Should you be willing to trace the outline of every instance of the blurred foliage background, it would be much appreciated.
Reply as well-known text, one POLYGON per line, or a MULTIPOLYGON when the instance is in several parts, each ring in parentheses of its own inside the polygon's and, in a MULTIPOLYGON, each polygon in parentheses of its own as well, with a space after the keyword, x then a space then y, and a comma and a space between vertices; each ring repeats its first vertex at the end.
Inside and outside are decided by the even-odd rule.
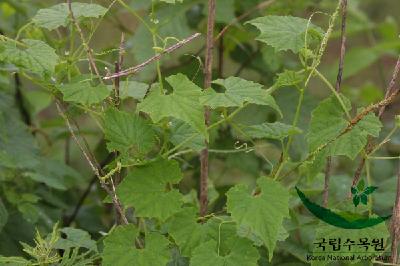
MULTIPOLYGON (((0 255, 21 255, 20 241, 32 243, 35 227, 44 232, 50 232, 55 222, 75 225, 91 233, 97 239, 113 225, 114 213, 110 205, 103 202, 105 195, 93 180, 91 172, 80 152, 69 136, 63 120, 59 117, 50 95, 28 80, 15 75, 10 77, 0 61, 0 109, 14 115, 12 120, 0 121, 0 135, 5 132, 12 132, 12 141, 7 143, 0 141, 0 255), (74 221, 69 220, 80 200, 85 199, 74 221), (5 152, 13 158, 1 156, 5 152)), ((157 20, 160 36, 183 39, 195 32, 203 32, 203 37, 162 59, 162 73, 166 75, 182 72, 202 86, 203 76, 202 69, 204 36, 206 24, 205 0, 186 0, 175 5, 157 3, 155 10, 151 10, 151 0, 125 1, 131 10, 124 7, 117 0, 98 26, 96 20, 87 22, 84 26, 85 31, 91 32, 97 27, 90 44, 93 48, 101 71, 107 68, 113 71, 113 63, 117 58, 121 32, 126 33, 126 52, 124 66, 128 67, 144 61, 154 55, 152 39, 145 27, 131 12, 137 12, 146 20, 157 20)), ((364 106, 382 99, 400 48, 399 32, 400 20, 400 2, 396 0, 349 0, 348 47, 345 62, 343 93, 350 98, 355 106, 364 106)), ((237 76, 263 84, 267 87, 273 84, 277 74, 286 69, 295 69, 299 63, 292 53, 275 53, 272 48, 254 40, 258 33, 255 28, 242 22, 232 25, 215 47, 214 78, 237 76)), ((281 150, 278 142, 261 140, 256 142, 256 150, 248 153, 211 153, 210 166, 211 192, 211 211, 218 211, 225 201, 224 193, 231 186, 240 182, 255 184, 256 178, 271 171, 271 166, 267 161, 278 162, 281 150)), ((61 54, 65 52, 62 48, 68 45, 68 31, 62 28, 51 32, 36 27, 29 22, 39 9, 50 6, 63 1, 33 0, 1 0, 0 5, 0 32, 10 37, 45 38, 61 54)), ((279 255, 274 258, 274 263, 301 263, 308 244, 312 242, 314 230, 309 218, 300 206, 299 200, 291 200, 292 209, 298 209, 299 213, 292 213, 299 222, 297 231, 280 245, 279 255)), ((394 202, 396 183, 396 160, 374 160, 371 165, 373 184, 379 187, 374 200, 375 213, 380 214, 390 213, 394 202)), ((331 13, 337 1, 325 0, 277 0, 269 7, 252 13, 248 19, 269 14, 292 15, 307 18, 315 11, 331 13)), ((344 201, 358 162, 340 158, 333 161, 333 175, 331 179, 331 203, 344 201)), ((87 114, 81 110, 76 110, 76 118, 97 157, 104 165, 109 162, 102 134, 87 114)), ((217 32, 239 15, 249 10, 262 1, 256 0, 217 0, 217 32)), ((185 172, 185 178, 180 185, 180 189, 187 194, 188 202, 196 197, 199 173, 199 162, 197 153, 179 157, 185 172)), ((306 93, 299 126, 306 133, 308 128, 311 112, 321 100, 330 93, 320 81, 313 81, 306 93)), ((212 134, 211 149, 235 149, 249 144, 234 129, 227 127, 212 134)), ((337 26, 320 69, 334 84, 338 66, 340 32, 337 26)), ((243 124, 258 124, 264 121, 274 122, 277 118, 270 108, 250 105, 235 118, 243 124)), ((291 125, 299 92, 291 87, 284 87, 275 95, 284 114, 283 121, 291 125)), ((320 200, 323 187, 323 173, 312 176, 300 171, 297 175, 289 178, 284 182, 290 187, 297 183, 299 175, 303 176, 302 185, 308 193, 315 195, 316 201, 320 200)), ((291 152, 293 160, 300 160, 308 153, 304 134, 296 136, 291 152)), ((400 134, 396 133, 384 147, 378 156, 400 156, 400 134)), ((155 65, 151 65, 131 79, 151 84, 156 81, 155 65)), ((383 118, 386 132, 393 127, 393 115, 399 113, 399 102, 389 107, 383 118)), ((323 14, 316 14, 313 23, 327 28, 327 17, 323 14)), ((113 1, 95 1, 106 7, 113 1)), ((82 60, 83 72, 87 64, 82 60)), ((127 100, 126 105, 134 104, 127 100)))

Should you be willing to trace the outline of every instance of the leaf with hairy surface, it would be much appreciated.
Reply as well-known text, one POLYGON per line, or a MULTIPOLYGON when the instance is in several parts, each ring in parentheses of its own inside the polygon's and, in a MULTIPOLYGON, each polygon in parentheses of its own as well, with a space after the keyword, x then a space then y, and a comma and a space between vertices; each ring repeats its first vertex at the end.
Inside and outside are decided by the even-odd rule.
POLYGON ((179 212, 182 202, 182 196, 179 191, 170 187, 170 185, 178 183, 183 178, 178 163, 172 160, 158 159, 158 160, 147 164, 143 166, 139 166, 127 175, 117 189, 117 194, 125 207, 135 207, 135 214, 139 217, 157 218, 162 220, 166 219, 175 213, 179 212))
POLYGON ((283 50, 290 50, 297 54, 305 45, 305 36, 308 28, 308 34, 316 37, 321 38, 324 32, 320 27, 314 25, 307 20, 302 18, 289 16, 283 16, 270 15, 270 16, 260 17, 246 23, 248 23, 257 27, 261 33, 256 39, 273 47, 278 51, 283 50))
POLYGON ((173 92, 167 95, 162 93, 158 87, 155 87, 149 94, 138 106, 138 110, 147 113, 151 117, 154 122, 158 122, 162 119, 168 117, 173 117, 182 120, 190 125, 199 132, 207 137, 207 133, 203 115, 203 107, 199 102, 199 98, 202 94, 201 89, 191 81, 183 74, 177 74, 166 78, 167 82, 172 86, 173 92))
POLYGON ((104 239, 104 249, 102 253, 102 265, 107 266, 123 266, 132 265, 145 266, 166 265, 168 262, 170 257, 170 253, 168 248, 169 242, 165 237, 158 233, 150 232, 146 234, 145 244, 145 248, 139 249, 135 247, 135 239, 139 236, 139 232, 133 224, 128 224, 130 225, 118 226, 104 239))
MULTIPOLYGON (((68 25, 69 11, 68 4, 64 3, 60 3, 62 4, 55 5, 49 8, 41 9, 39 10, 32 20, 37 26, 45 28, 49 30, 53 30, 61 26, 65 27, 68 25)), ((76 19, 87 18, 95 18, 103 16, 107 11, 107 9, 99 5, 95 4, 89 4, 85 3, 73 2, 71 7, 73 12, 76 19)))
POLYGON ((107 141, 107 146, 110 151, 117 150, 123 153, 130 151, 132 151, 135 156, 142 156, 149 152, 155 146, 155 133, 152 127, 147 121, 135 114, 128 113, 114 109, 110 109, 106 111, 104 124, 105 122, 105 137, 107 141))
POLYGON ((250 229, 256 235, 261 238, 268 250, 270 261, 272 258, 273 254, 281 229, 283 220, 285 217, 289 217, 289 191, 279 183, 268 178, 263 177, 258 179, 257 183, 259 187, 260 191, 257 195, 251 195, 248 190, 247 186, 240 184, 230 189, 227 194, 227 209, 229 213, 231 213, 233 220, 237 222, 238 226, 244 226, 250 229))

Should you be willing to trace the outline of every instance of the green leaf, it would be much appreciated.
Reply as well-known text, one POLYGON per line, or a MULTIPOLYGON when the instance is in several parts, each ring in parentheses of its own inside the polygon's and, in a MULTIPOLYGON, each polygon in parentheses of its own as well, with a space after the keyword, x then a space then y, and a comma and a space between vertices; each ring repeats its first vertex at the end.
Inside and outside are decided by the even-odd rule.
POLYGON ((278 77, 275 83, 275 86, 279 88, 279 87, 283 87, 292 86, 299 84, 303 81, 305 77, 303 73, 295 72, 296 71, 285 70, 285 71, 279 74, 278 73, 278 77))
POLYGON ((92 240, 90 234, 84 230, 67 227, 68 228, 63 228, 59 230, 60 232, 64 233, 66 237, 64 238, 60 238, 55 245, 55 248, 60 249, 66 250, 72 248, 85 248, 89 250, 92 250, 97 251, 97 246, 96 241, 92 240))
POLYGON ((348 132, 342 136, 338 138, 335 142, 330 145, 331 155, 344 155, 348 157, 353 160, 361 151, 367 143, 368 139, 368 135, 378 136, 382 125, 378 118, 373 114, 371 113, 366 116, 356 125, 348 132))
MULTIPOLYGON (((257 27, 261 32, 257 39, 258 40, 272 46, 278 51, 283 50, 290 50, 297 54, 305 45, 305 35, 307 30, 308 20, 302 18, 287 16, 278 16, 272 15, 270 16, 260 17, 247 22, 257 27)), ((308 33, 312 32, 315 36, 321 37, 323 33, 322 29, 310 23, 308 29, 308 33)))
POLYGON ((370 186, 366 188, 363 192, 365 195, 369 195, 373 193, 377 188, 378 190, 378 187, 374 186, 370 186))
POLYGON ((360 202, 360 196, 356 195, 354 195, 353 198, 353 203, 356 208, 359 204, 360 202))
POLYGON ((29 39, 25 39, 21 41, 26 47, 18 48, 16 44, 12 42, 3 42, 4 48, 2 51, 0 42, 0 61, 8 62, 17 66, 25 70, 39 75, 43 77, 52 75, 58 62, 59 58, 54 49, 47 44, 43 42, 38 40, 29 39))
POLYGON ((3 228, 6 224, 8 220, 8 212, 6 208, 3 203, 2 199, 0 199, 0 234, 3 228))
POLYGON ((248 193, 248 189, 244 184, 237 185, 229 190, 227 194, 227 209, 229 213, 231 213, 233 220, 237 222, 238 227, 242 225, 251 229, 253 233, 262 239, 269 252, 269 259, 272 259, 274 249, 277 241, 284 217, 289 217, 289 207, 288 203, 289 199, 289 191, 279 183, 267 178, 261 177, 257 182, 260 189, 260 193, 256 195, 252 195, 248 193))
POLYGON ((240 107, 244 105, 244 103, 252 103, 260 105, 264 105, 269 106, 276 110, 280 115, 281 112, 273 97, 265 90, 263 89, 263 85, 250 81, 245 80, 237 77, 230 77, 226 79, 220 79, 213 82, 213 83, 224 87, 227 90, 223 93, 218 93, 211 89, 206 90, 200 100, 201 103, 208 106, 212 108, 225 107, 240 107))
POLYGON ((86 105, 90 105, 99 103, 106 99, 109 95, 109 91, 105 85, 99 85, 95 87, 91 86, 90 81, 80 81, 82 82, 73 83, 60 86, 59 89, 62 92, 64 101, 78 103, 86 105))
MULTIPOLYGON (((308 135, 307 136, 309 147, 310 152, 314 151, 320 146, 337 137, 347 126, 347 121, 343 118, 344 112, 340 104, 337 99, 333 96, 332 96, 322 101, 312 113, 310 126, 308 135)), ((346 107, 350 109, 350 103, 346 100, 346 107)), ((344 97, 341 98, 345 99, 344 97)))
POLYGON ((176 119, 172 119, 170 123, 170 129, 171 131, 170 140, 174 145, 178 145, 185 142, 182 146, 182 148, 188 148, 192 149, 196 151, 201 151, 205 146, 205 140, 204 136, 199 133, 195 130, 188 124, 182 121, 176 119))
POLYGON ((302 130, 296 127, 278 122, 273 122, 275 123, 264 123, 260 125, 258 125, 246 126, 241 128, 244 133, 248 136, 252 138, 257 138, 259 139, 264 138, 282 140, 289 136, 298 134, 302 133, 302 130))
POLYGON ((173 90, 171 94, 166 95, 160 92, 159 88, 157 87, 150 91, 149 95, 137 106, 138 110, 147 113, 151 117, 154 122, 158 122, 162 119, 168 117, 173 117, 182 120, 190 125, 199 132, 206 136, 207 136, 206 126, 205 126, 203 113, 204 111, 203 107, 199 102, 199 98, 202 93, 200 88, 192 82, 183 74, 177 74, 166 78, 167 82, 172 86, 173 90))
POLYGON ((135 239, 139 236, 139 232, 132 223, 128 225, 116 227, 104 240, 104 249, 102 255, 102 265, 107 266, 122 266, 131 265, 144 266, 167 265, 170 256, 168 246, 169 242, 165 237, 158 233, 150 232, 146 234, 145 244, 145 248, 141 249, 135 248, 135 239))
POLYGON ((155 144, 155 133, 152 127, 147 121, 135 114, 128 113, 114 109, 108 109, 105 114, 105 124, 104 128, 105 132, 105 137, 107 141, 107 146, 110 151, 117 150, 123 153, 130 151, 132 151, 135 156, 142 156, 151 151, 155 144))
MULTIPOLYGON (((121 82, 120 85, 120 89, 119 96, 121 99, 132 98, 141 101, 143 100, 149 88, 148 84, 136 81, 126 80, 128 81, 121 82)), ((106 87, 108 88, 108 90, 114 94, 113 89, 114 91, 114 85, 110 85, 106 87)))
POLYGON ((135 207, 135 214, 139 217, 144 217, 157 218, 163 220, 167 219, 170 216, 179 211, 182 203, 182 196, 177 189, 167 188, 167 184, 177 184, 182 178, 182 174, 180 170, 179 165, 176 161, 162 159, 158 159, 157 161, 135 168, 132 172, 127 175, 117 189, 117 193, 125 207, 135 207))
POLYGON ((351 187, 351 191, 352 195, 354 195, 358 194, 358 189, 355 187, 351 187))
POLYGON ((197 212, 195 208, 184 208, 183 210, 171 217, 168 221, 168 232, 176 242, 182 255, 188 257, 192 256, 192 251, 197 247, 203 243, 207 238, 207 227, 197 222, 197 212))
POLYGON ((207 241, 194 250, 193 255, 191 259, 191 266, 207 266, 211 265, 216 266, 252 266, 256 265, 259 258, 259 254, 256 248, 251 245, 251 242, 245 239, 236 238, 235 242, 231 243, 232 246, 229 254, 221 256, 218 243, 214 240, 207 241))
MULTIPOLYGON (((40 27, 46 28, 49 30, 53 30, 61 26, 67 26, 69 19, 69 9, 66 3, 55 5, 49 8, 39 10, 33 19, 33 22, 40 27)), ((95 18, 103 16, 107 11, 107 9, 99 5, 95 4, 89 4, 85 3, 73 2, 72 5, 72 10, 76 19, 87 18, 95 18)))
MULTIPOLYGON (((367 115, 356 124, 352 129, 341 136, 338 137, 348 125, 347 121, 344 117, 344 112, 341 105, 335 96, 331 96, 331 97, 321 102, 318 106, 312 113, 310 128, 307 136, 310 152, 314 151, 324 144, 334 140, 336 140, 327 147, 330 155, 344 155, 353 160, 356 157, 366 144, 368 135, 378 136, 382 125, 378 118, 373 114, 371 113, 367 115)), ((350 111, 350 103, 347 98, 341 96, 347 111, 350 111)))

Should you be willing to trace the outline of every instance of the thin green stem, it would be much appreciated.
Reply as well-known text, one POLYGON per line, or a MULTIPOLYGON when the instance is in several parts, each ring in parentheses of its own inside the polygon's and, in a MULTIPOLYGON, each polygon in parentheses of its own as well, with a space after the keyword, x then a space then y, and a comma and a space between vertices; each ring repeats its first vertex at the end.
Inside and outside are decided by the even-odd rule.
MULTIPOLYGON (((367 159, 366 162, 366 169, 367 181, 367 185, 369 188, 372 184, 372 181, 370 169, 370 160, 367 159)), ((368 197, 368 208, 369 216, 373 215, 372 214, 372 209, 373 201, 372 197, 368 197)))
POLYGON ((342 98, 333 86, 322 73, 321 73, 316 69, 315 68, 315 73, 327 86, 335 96, 339 102, 349 121, 350 119, 351 121, 351 116, 344 103, 342 98))

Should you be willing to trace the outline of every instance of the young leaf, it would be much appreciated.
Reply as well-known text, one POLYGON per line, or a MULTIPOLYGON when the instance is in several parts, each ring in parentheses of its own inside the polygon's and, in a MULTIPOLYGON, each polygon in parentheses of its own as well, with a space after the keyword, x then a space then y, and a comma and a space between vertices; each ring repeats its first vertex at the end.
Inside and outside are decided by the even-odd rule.
POLYGON ((378 190, 378 187, 374 186, 370 186, 366 188, 363 192, 365 195, 369 195, 373 193, 377 188, 378 190))
POLYGON ((289 217, 289 207, 288 203, 289 199, 289 191, 279 183, 267 178, 263 177, 257 180, 258 185, 261 190, 260 194, 254 196, 248 193, 248 188, 244 185, 237 185, 229 190, 227 194, 227 209, 229 213, 231 213, 233 220, 237 222, 238 227, 242 225, 251 229, 253 233, 262 239, 268 250, 270 261, 272 258, 273 254, 284 217, 289 217))
POLYGON ((260 125, 245 126, 241 128, 244 133, 248 136, 252 138, 264 138, 282 140, 289 136, 299 134, 303 131, 302 130, 296 127, 278 122, 273 122, 275 123, 264 123, 260 125))
POLYGON ((105 137, 107 141, 107 146, 110 151, 117 150, 123 153, 130 151, 132 151, 134 156, 143 156, 153 148, 155 143, 155 133, 153 129, 147 121, 135 114, 128 113, 114 109, 110 109, 106 111, 105 118, 105 137))
MULTIPOLYGON (((27 71, 32 72, 39 75, 43 77, 52 75, 58 62, 59 58, 54 49, 47 44, 43 42, 38 40, 29 39, 25 39, 21 41, 27 46, 25 47, 18 48, 16 44, 8 41, 3 43, 4 47, 0 51, 0 61, 8 62, 17 66, 27 71)), ((0 47, 1 49, 1 42, 0 47)))
POLYGON ((352 195, 354 195, 358 194, 358 189, 355 187, 351 187, 351 191, 352 195))
POLYGON ((309 24, 308 33, 309 35, 312 30, 312 34, 318 37, 322 37, 323 31, 320 27, 315 26, 306 19, 289 16, 278 16, 272 15, 270 16, 260 17, 247 22, 257 27, 261 32, 257 39, 258 40, 274 47, 278 51, 283 50, 290 50, 297 54, 305 46, 305 36, 308 24, 309 24))
POLYGON ((154 122, 158 122, 162 119, 168 117, 173 117, 182 120, 190 125, 205 136, 207 136, 206 128, 204 122, 203 111, 204 113, 203 107, 199 102, 199 98, 202 93, 200 88, 192 82, 183 74, 178 74, 166 78, 167 82, 172 86, 173 90, 172 94, 165 95, 157 87, 152 89, 149 94, 138 106, 138 110, 147 113, 151 117, 154 122))
POLYGON ((200 99, 200 102, 204 105, 210 106, 211 108, 226 107, 241 107, 246 102, 260 105, 264 105, 269 106, 276 110, 280 115, 281 112, 273 97, 265 90, 263 89, 263 85, 250 81, 245 80, 237 77, 230 77, 226 79, 220 79, 213 82, 213 83, 224 87, 227 90, 223 93, 218 93, 211 89, 206 90, 204 94, 200 99))
POLYGON ((158 159, 157 161, 135 168, 132 172, 127 175, 117 189, 117 193, 125 207, 135 207, 135 215, 142 217, 157 218, 163 220, 167 219, 170 216, 179 211, 182 203, 182 196, 178 190, 171 188, 167 190, 167 184, 177 184, 182 178, 182 174, 180 170, 179 165, 176 161, 162 159, 158 159))
POLYGON ((83 81, 81 82, 73 83, 60 86, 59 89, 63 95, 63 99, 68 102, 81 103, 79 104, 90 105, 100 103, 108 97, 109 93, 108 88, 104 85, 99 85, 95 87, 91 86, 90 81, 83 81))
POLYGON ((139 232, 133 224, 116 227, 104 240, 104 249, 102 255, 102 265, 107 266, 115 266, 138 265, 143 266, 166 265, 170 256, 168 246, 169 242, 165 237, 158 233, 150 232, 146 234, 145 246, 142 250, 135 247, 135 239, 139 236, 139 232))
POLYGON ((304 74, 293 71, 287 70, 285 70, 285 71, 279 74, 278 73, 278 77, 275 83, 275 86, 280 87, 292 86, 296 85, 300 83, 304 80, 305 77, 304 74))
POLYGON ((360 196, 358 195, 354 195, 353 198, 353 203, 356 208, 359 204, 360 202, 360 196))
MULTIPOLYGON (((55 5, 49 8, 41 9, 39 10, 33 19, 33 22, 40 27, 47 28, 48 30, 52 30, 57 28, 61 26, 68 26, 69 10, 67 3, 60 3, 62 4, 55 5)), ((87 18, 94 18, 103 16, 107 11, 107 9, 101 6, 96 4, 92 4, 73 2, 72 5, 72 10, 76 19, 87 18)))

